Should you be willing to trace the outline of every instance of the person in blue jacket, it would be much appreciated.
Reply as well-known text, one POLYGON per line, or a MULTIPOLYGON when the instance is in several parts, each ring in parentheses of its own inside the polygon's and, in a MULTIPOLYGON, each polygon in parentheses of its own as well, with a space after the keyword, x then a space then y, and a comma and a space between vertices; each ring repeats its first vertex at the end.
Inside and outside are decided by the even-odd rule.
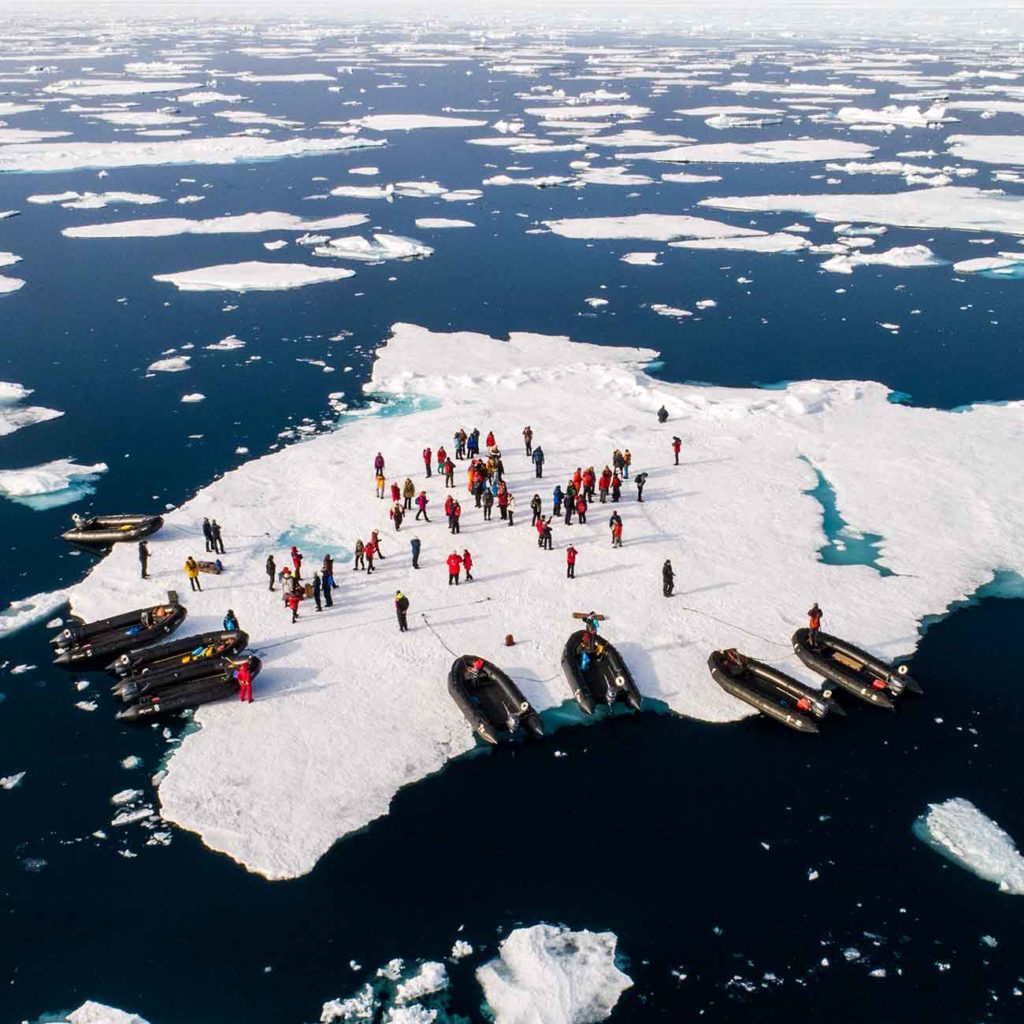
POLYGON ((544 460, 544 455, 542 447, 538 445, 533 451, 532 456, 531 456, 535 466, 536 477, 541 479, 544 460))
POLYGON ((223 621, 223 627, 225 631, 238 631, 239 627, 237 618, 233 610, 228 609, 223 621))
POLYGON ((560 485, 556 485, 552 493, 553 501, 553 506, 552 517, 560 517, 562 508, 563 496, 563 492, 560 485))

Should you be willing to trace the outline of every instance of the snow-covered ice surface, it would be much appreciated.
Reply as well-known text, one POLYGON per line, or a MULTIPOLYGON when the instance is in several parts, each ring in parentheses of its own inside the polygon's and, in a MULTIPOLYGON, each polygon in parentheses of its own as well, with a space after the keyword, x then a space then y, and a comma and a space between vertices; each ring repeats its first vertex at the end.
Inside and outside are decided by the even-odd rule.
POLYGON ((275 211, 268 211, 203 219, 175 218, 154 218, 112 222, 66 228, 61 233, 70 238, 113 238, 168 237, 189 234, 244 234, 280 231, 311 232, 342 229, 361 225, 369 219, 364 214, 343 214, 328 218, 306 219, 292 214, 275 211))
POLYGON ((172 284, 181 291, 271 291, 293 289, 319 283, 331 282, 354 276, 354 272, 348 269, 301 264, 248 261, 235 264, 225 264, 172 273, 154 275, 155 280, 172 284))
POLYGON ((830 272, 850 274, 859 266, 888 266, 906 269, 938 266, 944 262, 936 256, 932 250, 923 244, 913 246, 897 247, 881 252, 868 252, 856 251, 845 254, 836 254, 822 264, 822 269, 830 272))
POLYGON ((0 438, 25 427, 44 422, 64 415, 61 411, 38 406, 27 406, 22 404, 34 391, 14 382, 0 381, 0 438))
POLYGON ((704 218, 687 215, 653 214, 647 213, 617 217, 572 218, 543 222, 552 232, 567 238, 580 239, 644 239, 659 241, 681 238, 719 238, 760 235, 765 233, 754 229, 742 228, 704 218))
POLYGON ((254 136, 232 136, 150 142, 78 142, 9 144, 0 147, 0 173, 69 171, 78 169, 191 164, 228 164, 339 152, 385 144, 381 142, 357 137, 320 138, 296 138, 275 142, 254 136))
MULTIPOLYGON (((394 793, 474 746, 472 734, 443 689, 451 655, 424 627, 422 613, 452 650, 473 650, 503 665, 542 711, 568 698, 558 665, 572 610, 595 606, 610 616, 606 630, 629 660, 641 691, 681 714, 724 723, 749 710, 721 691, 705 671, 706 650, 736 643, 736 628, 785 641, 807 594, 826 593, 843 614, 834 627, 888 658, 915 649, 921 617, 941 612, 991 578, 994 568, 1024 570, 1024 505, 1013 469, 1024 419, 1024 403, 984 405, 953 413, 892 403, 886 388, 874 383, 805 381, 775 391, 666 384, 643 373, 654 351, 586 345, 555 337, 515 334, 506 342, 471 333, 440 334, 400 323, 377 356, 367 391, 390 399, 444 398, 401 417, 350 417, 339 429, 234 469, 166 517, 170 527, 213 514, 224 524, 245 521, 247 534, 279 537, 289 526, 340 539, 333 554, 378 526, 387 558, 380 573, 345 580, 345 618, 305 616, 292 628, 280 604, 251 582, 262 577, 267 546, 258 540, 233 552, 234 571, 211 593, 182 593, 194 630, 216 628, 227 601, 267 657, 253 706, 209 705, 195 714, 201 729, 184 738, 159 789, 163 815, 259 873, 278 879, 306 873, 335 840, 384 814, 394 793), (476 554, 476 583, 448 588, 442 560, 450 549, 443 521, 394 532, 374 491, 366 452, 383 451, 389 477, 421 479, 420 449, 450 436, 452 422, 492 427, 508 451, 506 465, 513 492, 523 508, 539 489, 547 506, 550 480, 562 480, 576 465, 604 465, 614 447, 628 445, 650 478, 642 507, 625 491, 625 547, 611 550, 604 521, 554 532, 557 549, 571 538, 581 552, 576 581, 564 581, 558 556, 539 551, 528 526, 485 525, 467 506, 460 542, 476 554), (810 461, 833 484, 847 522, 883 537, 880 560, 894 575, 883 576, 871 567, 824 564, 820 505, 806 493, 817 482, 810 461), (685 558, 691 612, 681 621, 653 585, 648 592, 634 587, 637 544, 646 560, 685 558), (533 409, 534 434, 549 456, 541 489, 515 444, 525 409, 533 409), (410 588, 412 632, 401 634, 393 627, 391 601, 398 586, 410 588), (412 581, 403 567, 410 533, 424 540, 424 569, 412 581), (674 470, 666 455, 672 433, 685 433, 694 462, 674 470), (597 406, 586 399, 597 386, 610 401, 597 406), (501 643, 508 632, 527 639, 509 650, 501 643), (672 417, 661 427, 653 414, 663 403, 672 417), (772 496, 772 520, 760 514, 765 494, 772 496), (502 582, 519 572, 514 592, 502 582)), ((133 552, 117 548, 74 590, 74 609, 88 620, 147 603, 133 552)), ((150 539, 161 564, 181 564, 196 544, 173 527, 150 539)), ((442 493, 434 477, 428 488, 436 521, 442 493)), ((755 644, 749 653, 771 660, 779 654, 755 644)))
POLYGON ((981 162, 1019 166, 1024 165, 1024 135, 969 135, 951 135, 946 139, 949 154, 962 159, 981 162))
POLYGON ((100 209, 112 205, 128 204, 141 205, 152 205, 164 201, 160 196, 147 193, 115 192, 106 192, 100 193, 68 191, 63 193, 31 195, 26 198, 27 202, 41 205, 58 204, 65 209, 100 209))
POLYGON ((696 163, 762 163, 766 164, 816 162, 844 159, 865 159, 873 153, 874 147, 865 144, 843 140, 815 139, 785 139, 770 141, 709 143, 674 147, 663 151, 616 154, 617 158, 627 160, 649 160, 663 162, 696 163))
POLYGON ((147 1021, 138 1015, 90 1000, 84 1003, 77 1009, 69 1013, 64 1017, 49 1017, 45 1018, 52 1024, 147 1024, 147 1021))
POLYGON ((51 592, 38 594, 30 597, 12 600, 9 606, 0 612, 0 636, 9 635, 17 630, 33 624, 49 617, 70 599, 71 587, 51 592))
POLYGON ((370 240, 359 236, 350 236, 333 239, 323 245, 316 246, 312 251, 318 256, 345 259, 363 262, 378 262, 388 260, 398 260, 429 257, 433 252, 432 248, 412 238, 381 233, 375 233, 370 240))
POLYGON ((354 125, 371 130, 384 132, 391 131, 407 131, 423 129, 486 127, 487 121, 436 115, 406 114, 377 114, 368 115, 353 122, 354 125))
POLYGON ((476 973, 496 1024, 596 1024, 610 1015, 622 993, 632 985, 632 979, 615 965, 617 937, 611 932, 572 931, 567 928, 545 924, 514 930, 500 945, 497 957, 479 968, 476 973))
POLYGON ((981 878, 997 884, 1002 892, 1024 896, 1024 859, 1010 836, 971 802, 963 798, 951 798, 941 803, 929 805, 928 811, 915 822, 914 831, 916 835, 950 860, 981 878))

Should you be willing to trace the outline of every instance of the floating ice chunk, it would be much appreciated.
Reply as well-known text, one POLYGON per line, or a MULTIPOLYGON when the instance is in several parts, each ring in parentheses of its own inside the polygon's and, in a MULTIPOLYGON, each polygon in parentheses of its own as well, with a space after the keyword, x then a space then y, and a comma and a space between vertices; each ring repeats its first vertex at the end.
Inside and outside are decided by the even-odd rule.
POLYGON ((657 241, 665 241, 678 238, 722 238, 726 237, 764 235, 760 231, 737 227, 713 220, 685 215, 651 214, 638 214, 618 217, 572 218, 542 222, 554 233, 568 238, 581 239, 647 239, 657 241))
POLYGON ((609 304, 609 300, 599 297, 589 297, 584 299, 585 303, 594 308, 600 308, 609 304))
POLYGON ((38 104, 19 103, 10 101, 4 101, 0 103, 0 118, 17 115, 22 113, 33 112, 44 108, 38 104))
POLYGON ((225 264, 174 273, 154 275, 154 280, 170 283, 181 291, 232 291, 236 292, 286 290, 319 283, 335 281, 354 276, 354 272, 343 268, 318 267, 302 264, 248 261, 235 264, 225 264))
POLYGON ((783 95, 794 94, 798 96, 857 96, 874 94, 874 88, 853 86, 833 82, 819 83, 763 83, 742 79, 711 87, 716 91, 729 91, 744 95, 761 92, 783 95))
POLYGON ((227 164, 307 156, 382 145, 384 142, 350 136, 326 139, 296 138, 280 141, 272 141, 253 136, 234 135, 158 142, 73 142, 4 145, 0 153, 0 173, 32 173, 97 168, 194 164, 227 164))
POLYGON ((476 200, 483 196, 483 192, 475 189, 462 189, 460 190, 450 190, 440 197, 445 201, 450 202, 468 202, 476 200))
POLYGON ((116 827, 122 827, 136 823, 154 815, 154 809, 148 805, 135 808, 128 808, 118 813, 110 822, 111 826, 116 827))
POLYGON ((0 613, 0 636, 5 636, 15 631, 45 618, 58 608, 67 603, 70 592, 70 588, 39 594, 26 598, 13 600, 8 608, 0 613))
POLYGON ((353 996, 345 1000, 337 999, 331 1000, 323 1004, 320 1018, 321 1024, 332 1024, 336 1021, 346 1022, 371 1020, 379 1006, 379 1002, 371 985, 366 984, 353 996))
POLYGON ((448 976, 444 963, 429 961, 422 964, 417 974, 398 985, 395 994, 395 1004, 404 1005, 443 990, 448 986, 448 976))
POLYGON ((98 705, 96 701, 80 701, 75 703, 75 707, 80 710, 87 712, 92 712, 98 709, 98 705))
POLYGON ((903 107, 891 105, 878 109, 870 109, 855 107, 845 107, 840 109, 836 116, 838 120, 848 123, 858 123, 892 125, 911 128, 918 127, 936 127, 944 123, 956 121, 956 118, 947 116, 946 107, 937 103, 922 111, 920 107, 910 105, 903 107))
POLYGON ((753 142, 733 142, 687 145, 649 153, 616 153, 617 159, 689 163, 762 163, 766 164, 822 161, 867 158, 875 148, 862 143, 824 139, 784 139, 780 140, 753 142))
POLYGON ((672 183, 688 184, 709 183, 723 180, 720 176, 710 175, 702 175, 685 172, 665 172, 660 175, 662 181, 672 183))
POLYGON ((191 357, 188 355, 179 355, 158 360, 150 364, 147 368, 147 372, 152 374, 160 372, 169 373, 182 372, 188 370, 191 357))
POLYGON ((349 214, 320 219, 305 219, 289 213, 268 211, 196 220, 185 218, 156 218, 79 226, 64 229, 62 234, 72 238, 105 238, 166 237, 190 234, 262 233, 269 231, 322 231, 353 227, 366 223, 368 217, 363 214, 349 214))
POLYGON ((0 495, 4 495, 14 501, 40 511, 69 503, 95 490, 92 486, 108 468, 103 462, 92 465, 77 465, 70 459, 60 459, 29 468, 0 471, 0 495))
POLYGON ((332 239, 327 244, 314 247, 313 254, 319 256, 370 262, 378 262, 386 260, 401 260, 427 257, 433 254, 433 249, 414 239, 401 236, 378 233, 373 235, 372 241, 359 236, 350 236, 332 239))
POLYGON ((712 299, 704 299, 702 300, 698 300, 695 304, 696 308, 704 310, 703 309, 715 308, 717 305, 717 301, 712 299))
POLYGON ((839 222, 854 220, 917 228, 943 228, 1024 235, 1024 196, 1008 195, 998 191, 987 191, 965 185, 923 189, 895 193, 822 195, 782 195, 714 197, 701 200, 697 205, 750 212, 775 211, 791 211, 812 215, 822 220, 839 222))
MULTIPOLYGON (((44 422, 62 416, 63 412, 43 407, 24 406, 20 404, 34 392, 15 382, 0 381, 0 437, 7 435, 25 427, 44 422)), ((0 266, 5 265, 1 257, 0 266)), ((10 255, 0 253, 0 257, 10 255)))
POLYGON ((313 72, 270 74, 255 74, 246 72, 239 76, 240 81, 256 83, 284 83, 295 84, 317 82, 332 82, 336 80, 333 76, 320 72, 313 72))
POLYGON ((951 135, 946 140, 949 154, 962 159, 990 163, 1017 165, 1024 165, 1024 136, 1016 135, 951 135))
POLYGON ((417 180, 419 181, 399 181, 394 183, 396 194, 409 198, 435 198, 443 195, 448 191, 446 187, 435 181, 417 180))
POLYGON ((459 938, 453 945, 450 954, 450 958, 455 961, 461 960, 472 954, 474 950, 472 945, 468 942, 459 938))
POLYGON ((0 777, 0 789, 11 790, 20 784, 27 773, 23 771, 4 777, 0 777))
POLYGON ((240 349, 245 347, 247 343, 233 335, 230 335, 217 342, 204 346, 205 349, 213 351, 230 351, 240 349))
POLYGON ((15 292, 25 285, 25 280, 4 275, 0 275, 0 295, 15 292))
POLYGON ((653 184, 653 179, 643 174, 629 172, 627 168, 619 166, 613 167, 589 168, 580 172, 578 176, 578 181, 587 184, 622 186, 639 186, 653 184))
POLYGON ((122 806, 135 800, 143 795, 143 791, 136 789, 127 789, 117 793, 111 797, 110 802, 115 806, 122 806))
POLYGON ((127 96, 154 93, 164 94, 182 92, 199 87, 197 83, 182 81, 135 80, 112 78, 98 78, 96 79, 69 79, 58 81, 43 87, 42 92, 84 98, 127 96))
POLYGON ((739 128, 761 128, 779 124, 784 120, 780 117, 751 117, 723 114, 719 114, 707 118, 704 123, 717 130, 723 130, 739 128))
POLYGON ((685 116, 703 117, 731 116, 755 118, 764 117, 780 117, 785 113, 785 109, 747 106, 739 105, 713 105, 693 108, 677 109, 673 112, 685 116))
POLYGON ((783 232, 773 234, 686 240, 668 243, 672 247, 698 249, 718 249, 741 250, 765 253, 794 252, 809 248, 811 243, 807 239, 800 236, 783 232))
POLYGON ((68 209, 99 209, 118 204, 151 205, 163 202, 162 197, 146 193, 120 192, 106 192, 102 193, 68 191, 57 194, 40 194, 27 197, 27 202, 41 205, 56 204, 68 209))
POLYGON ((435 115, 405 114, 377 114, 365 116, 350 123, 356 126, 380 132, 397 131, 408 131, 422 129, 457 128, 473 128, 487 126, 487 121, 435 115))
POLYGON ((393 958, 384 966, 378 969, 376 973, 377 977, 385 978, 392 981, 399 981, 404 967, 404 961, 400 958, 393 958))
POLYGON ((692 311, 659 303, 654 303, 650 305, 650 309, 657 314, 668 317, 676 318, 693 317, 692 311))
POLYGON ((175 101, 179 103, 186 103, 196 106, 206 105, 214 103, 237 103, 247 98, 239 94, 225 94, 212 90, 207 89, 181 94, 175 97, 175 101))
POLYGON ((143 1018, 134 1014, 90 1000, 69 1014, 59 1022, 52 1017, 47 1020, 54 1020, 56 1024, 148 1024, 143 1018))
POLYGON ((477 226, 472 222, 465 220, 446 218, 417 218, 415 221, 416 227, 424 230, 439 229, 471 228, 477 226))
POLYGON ((906 247, 897 247, 877 253, 851 252, 845 255, 836 255, 821 264, 823 270, 836 273, 852 274, 856 267, 878 265, 896 267, 904 269, 937 266, 945 262, 937 257, 926 245, 917 245, 906 247))
POLYGON ((596 104, 587 106, 573 105, 546 108, 542 107, 527 107, 524 112, 529 115, 551 121, 573 121, 621 117, 628 119, 638 119, 648 116, 652 113, 650 108, 638 105, 626 104, 596 104))
POLYGON ((132 770, 140 767, 142 763, 142 759, 136 755, 130 755, 121 760, 121 767, 127 770, 132 770))
POLYGON ((963 798, 951 798, 939 804, 930 804, 928 812, 917 819, 914 825, 915 834, 950 860, 981 878, 998 884, 1000 891, 1016 895, 1024 895, 1024 859, 1018 851, 1011 837, 969 801, 963 798))
POLYGON ((660 133, 643 129, 626 129, 615 133, 607 135, 589 135, 581 137, 580 141, 588 146, 617 147, 652 147, 682 145, 696 141, 686 136, 660 133))
POLYGON ((379 168, 375 166, 362 166, 358 167, 348 168, 349 175, 370 176, 375 176, 379 174, 379 168))
POLYGON ((1017 254, 1011 253, 1000 253, 999 256, 976 258, 960 261, 953 264, 953 268, 956 273, 990 273, 994 275, 1002 274, 1015 277, 1024 276, 1024 253, 1017 254))
POLYGON ((204 394, 197 392, 184 394, 180 399, 180 403, 193 404, 204 402, 206 398, 204 394))
POLYGON ((628 264, 640 266, 660 266, 662 265, 657 258, 660 254, 659 252, 638 252, 627 253, 620 257, 620 261, 628 264))
POLYGON ((620 996, 633 982, 615 965, 616 936, 609 932, 571 931, 567 928, 538 923, 533 927, 515 929, 500 945, 497 958, 478 968, 476 976, 484 990, 485 998, 497 1024, 590 1024, 604 1020, 610 1015, 620 996))
POLYGON ((341 185, 330 190, 328 194, 335 197, 362 199, 366 200, 385 199, 389 200, 394 196, 395 186, 391 183, 384 185, 369 185, 365 186, 349 185, 341 185))
POLYGON ((269 251, 276 251, 288 246, 288 242, 285 240, 274 240, 272 241, 264 242, 263 247, 269 251))
POLYGON ((511 186, 518 185, 542 188, 561 186, 572 186, 577 183, 574 178, 557 175, 549 175, 517 178, 509 175, 501 174, 484 179, 482 183, 486 186, 511 186))

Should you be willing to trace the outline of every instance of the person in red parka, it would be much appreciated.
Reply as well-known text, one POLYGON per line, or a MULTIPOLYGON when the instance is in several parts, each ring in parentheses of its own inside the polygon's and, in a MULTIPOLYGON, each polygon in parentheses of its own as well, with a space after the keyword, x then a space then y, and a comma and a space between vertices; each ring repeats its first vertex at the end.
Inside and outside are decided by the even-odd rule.
POLYGON ((571 579, 575 579, 575 568, 578 552, 571 543, 566 550, 567 578, 571 579))
POLYGON ((444 512, 446 517, 451 517, 452 511, 455 501, 453 495, 449 494, 446 498, 444 505, 444 512))
POLYGON ((425 466, 426 476, 430 478, 432 471, 432 450, 428 447, 423 450, 422 456, 425 466))
POLYGON ((401 489, 397 482, 393 482, 391 486, 391 496, 392 504, 400 502, 402 497, 401 489))
POLYGON ((582 493, 577 497, 576 504, 576 510, 579 524, 583 525, 586 523, 587 503, 582 493))
POLYGON ((286 605, 291 609, 292 615, 292 624, 298 621, 298 610, 300 601, 300 597, 298 593, 291 593, 285 600, 286 605))
POLYGON ((449 573, 448 583, 458 585, 462 560, 457 551, 453 550, 446 560, 449 573))
POLYGON ((366 570, 367 574, 375 572, 373 563, 377 550, 377 545, 375 540, 371 538, 364 546, 363 552, 366 562, 366 570))
POLYGON ((681 439, 677 436, 673 436, 672 441, 672 450, 674 454, 674 464, 679 466, 679 459, 682 443, 681 439))
POLYGON ((444 470, 444 466, 447 459, 447 453, 444 447, 442 446, 436 450, 436 461, 438 474, 442 474, 444 470))
POLYGON ((240 702, 253 703, 252 690, 253 677, 250 666, 252 659, 247 659, 237 668, 233 674, 236 681, 238 682, 240 690, 240 702))
POLYGON ((485 445, 488 450, 494 447, 496 443, 495 438, 493 431, 489 431, 485 439, 485 445))
POLYGON ((298 551, 297 546, 293 545, 290 552, 293 564, 295 577, 300 579, 301 572, 302 554, 298 551))
POLYGON ((465 549, 462 556, 462 565, 464 569, 466 581, 473 581, 473 577, 471 571, 473 564, 473 559, 469 550, 465 549))

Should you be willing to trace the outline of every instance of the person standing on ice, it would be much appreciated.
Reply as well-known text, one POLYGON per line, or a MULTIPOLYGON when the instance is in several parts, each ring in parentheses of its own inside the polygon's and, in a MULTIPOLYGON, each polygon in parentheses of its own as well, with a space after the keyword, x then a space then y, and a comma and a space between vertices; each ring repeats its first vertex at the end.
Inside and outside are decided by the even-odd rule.
POLYGON ((394 526, 396 532, 400 531, 402 521, 404 514, 401 502, 396 501, 392 506, 389 512, 389 515, 393 522, 394 526))
POLYGON ((622 476, 623 480, 629 480, 629 472, 632 460, 631 451, 627 448, 623 453, 622 459, 623 463, 623 471, 622 476))
POLYGON ((412 503, 416 496, 416 488, 411 478, 407 478, 402 489, 403 505, 405 511, 411 511, 412 507, 412 503))
POLYGON ((184 566, 187 577, 189 580, 192 591, 197 591, 201 592, 202 588, 199 579, 199 566, 195 559, 190 555, 186 560, 184 566))
POLYGON ((622 482, 619 476, 616 472, 612 477, 611 481, 612 501, 617 503, 620 499, 622 482))
POLYGON ((823 613, 816 601, 807 613, 809 621, 809 634, 808 638, 809 642, 809 646, 813 649, 817 649, 818 645, 818 639, 823 613))
POLYGON ((622 520, 618 512, 614 511, 609 520, 609 525, 612 535, 612 547, 621 547, 622 520))
POLYGON ((449 575, 448 582, 450 587, 453 583, 457 586, 459 583, 459 578, 462 562, 461 558, 457 552, 453 550, 446 560, 449 575))
POLYGON ((598 490, 600 503, 606 503, 609 489, 611 484, 612 476, 612 471, 606 464, 598 480, 598 490))
POLYGON ((214 553, 225 554, 221 527, 214 518, 210 524, 211 534, 213 545, 212 549, 214 553))
POLYGON ((552 517, 558 517, 561 515, 563 496, 561 485, 556 485, 552 493, 553 504, 552 513, 552 517))
POLYGON ((375 480, 376 495, 380 500, 385 498, 386 479, 383 473, 377 473, 375 480))
POLYGON ((666 598, 673 596, 674 586, 674 572, 670 560, 666 559, 662 568, 663 594, 666 598))
POLYGON ((473 565, 473 559, 471 553, 468 549, 465 549, 462 556, 462 563, 465 574, 465 578, 467 582, 472 581, 474 579, 471 572, 473 565))
POLYGON ((640 503, 643 501, 642 494, 648 475, 646 472, 642 472, 636 476, 634 481, 637 487, 637 499, 640 503))
POLYGON ((489 451, 496 446, 495 434, 494 436, 493 430, 489 430, 485 440, 485 448, 489 451))
POLYGON ((566 550, 567 579, 575 579, 575 568, 578 552, 571 543, 566 550))
POLYGON ((381 544, 378 530, 374 529, 371 533, 371 540, 374 550, 374 555, 382 560, 386 559, 381 549, 381 544))
POLYGON ((391 502, 393 504, 401 500, 401 490, 396 480, 390 486, 391 502))
POLYGON ((507 509, 507 514, 508 526, 511 527, 514 525, 515 499, 513 495, 509 494, 508 496, 507 509))
POLYGON ((414 536, 410 541, 410 545, 412 557, 412 566, 415 570, 419 568, 419 560, 421 545, 419 538, 414 536))
POLYGON ((581 494, 577 497, 576 504, 577 519, 580 525, 586 525, 587 503, 583 494, 581 494))
POLYGON ((527 425, 522 432, 525 448, 525 453, 528 458, 532 455, 532 448, 533 432, 531 426, 527 425))
POLYGON ((365 548, 362 539, 357 539, 354 550, 354 559, 353 572, 365 568, 365 548))
POLYGON ((233 610, 229 608, 223 620, 223 630, 230 632, 234 632, 239 630, 239 626, 237 618, 233 610))
POLYGON ((379 450, 376 455, 373 463, 375 472, 378 476, 384 474, 385 462, 384 457, 379 450))
POLYGON ((429 500, 425 491, 421 491, 416 500, 417 510, 415 518, 418 521, 422 516, 425 521, 429 523, 430 521, 426 511, 429 500))
POLYGON ((363 552, 366 562, 366 571, 368 575, 374 572, 373 560, 377 550, 376 543, 372 537, 364 546, 363 552))
POLYGON ((396 591, 394 605, 395 603, 396 614, 400 632, 408 631, 407 615, 410 604, 408 599, 401 590, 396 591))
POLYGON ((492 517, 493 507, 495 499, 493 493, 490 489, 485 487, 483 491, 482 497, 483 515, 484 521, 490 521, 492 517))
POLYGON ((253 659, 250 657, 239 666, 233 673, 234 679, 239 683, 240 702, 253 703, 252 689, 253 677, 252 672, 253 666, 253 659))
POLYGON ((536 478, 542 478, 543 466, 545 459, 544 453, 542 447, 538 445, 533 451, 531 457, 534 464, 536 478))
POLYGON ((425 474, 428 478, 431 477, 432 469, 432 450, 428 447, 423 450, 422 455, 425 467, 425 474))
POLYGON ((552 550, 552 529, 551 525, 552 517, 549 517, 537 526, 542 526, 540 538, 540 545, 543 550, 552 550))
POLYGON ((300 601, 300 597, 298 593, 291 593, 286 597, 285 602, 286 606, 292 611, 292 623, 298 622, 298 610, 300 601))
POLYGON ((333 607, 333 601, 332 592, 335 588, 335 584, 333 572, 333 557, 327 554, 324 558, 321 572, 322 578, 323 592, 324 602, 328 608, 333 607))
POLYGON ((296 544, 291 547, 290 553, 294 569, 294 574, 296 579, 301 578, 301 565, 303 557, 301 553, 298 550, 296 544))
POLYGON ((138 545, 138 556, 140 564, 141 574, 142 579, 148 579, 148 561, 150 556, 150 552, 146 540, 141 540, 138 545))
POLYGON ((539 495, 535 493, 532 498, 530 503, 530 507, 532 515, 531 526, 536 527, 537 523, 542 517, 541 511, 542 509, 542 503, 539 495))
POLYGON ((445 462, 444 466, 445 482, 446 487, 454 487, 454 480, 455 464, 449 457, 445 462))
POLYGON ((276 562, 274 558, 273 554, 269 554, 265 564, 265 570, 269 580, 269 589, 272 593, 274 590, 274 580, 277 574, 276 562))
POLYGON ((314 571, 314 575, 312 581, 312 594, 317 612, 322 612, 322 584, 320 576, 318 572, 314 571))
POLYGON ((663 404, 658 411, 657 416, 659 423, 663 424, 669 419, 669 414, 667 410, 663 404))
POLYGON ((614 472, 621 477, 623 470, 624 463, 622 451, 618 449, 613 450, 612 465, 614 472))
POLYGON ((202 529, 205 541, 205 549, 208 553, 214 551, 212 532, 209 517, 204 517, 202 525, 202 529))
POLYGON ((443 473, 447 455, 446 451, 442 445, 437 450, 436 455, 437 471, 439 475, 443 473))
POLYGON ((674 454, 674 464, 678 466, 680 464, 679 459, 682 443, 681 438, 677 436, 673 436, 672 441, 672 450, 674 454))

